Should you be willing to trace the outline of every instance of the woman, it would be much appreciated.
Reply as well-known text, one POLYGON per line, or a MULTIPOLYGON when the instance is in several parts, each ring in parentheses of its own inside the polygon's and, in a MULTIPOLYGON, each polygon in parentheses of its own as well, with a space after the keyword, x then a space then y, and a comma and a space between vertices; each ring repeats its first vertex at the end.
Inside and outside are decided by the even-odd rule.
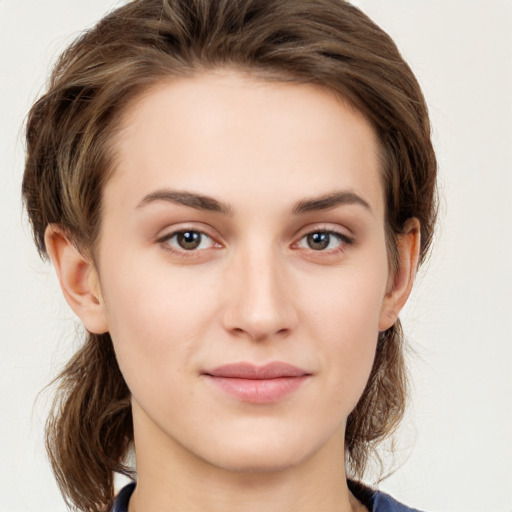
POLYGON ((32 107, 27 126, 28 156, 22 190, 39 251, 53 262, 65 297, 87 330, 86 342, 61 373, 59 394, 47 427, 47 446, 57 480, 67 501, 81 510, 277 510, 410 510, 385 495, 358 484, 378 443, 390 435, 402 417, 407 390, 398 315, 411 290, 416 269, 429 247, 434 223, 436 166, 426 106, 417 82, 389 37, 356 8, 340 0, 266 1, 136 0, 114 11, 72 45, 57 63, 47 93, 32 107), (114 502, 113 473, 133 474, 126 461, 134 449, 137 484, 126 487, 114 502))

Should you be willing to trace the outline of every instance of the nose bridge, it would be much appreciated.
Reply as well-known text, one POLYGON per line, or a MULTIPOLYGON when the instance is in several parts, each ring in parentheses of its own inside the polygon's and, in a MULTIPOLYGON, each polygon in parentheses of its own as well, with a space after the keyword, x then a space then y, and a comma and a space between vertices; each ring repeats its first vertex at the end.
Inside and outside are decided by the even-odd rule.
POLYGON ((228 279, 231 284, 227 290, 229 294, 225 314, 225 325, 228 330, 239 334, 244 333, 252 339, 261 340, 279 333, 284 334, 290 331, 295 326, 296 320, 295 308, 292 302, 291 283, 282 258, 277 250, 267 241, 266 245, 248 243, 235 257, 228 279))

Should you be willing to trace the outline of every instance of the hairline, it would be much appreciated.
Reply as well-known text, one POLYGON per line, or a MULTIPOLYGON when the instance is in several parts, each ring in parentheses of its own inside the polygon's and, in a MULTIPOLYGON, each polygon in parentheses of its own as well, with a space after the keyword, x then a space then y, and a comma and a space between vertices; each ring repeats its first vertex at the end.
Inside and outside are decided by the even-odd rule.
POLYGON ((225 72, 236 73, 247 79, 259 81, 263 83, 272 83, 293 84, 320 88, 332 95, 345 107, 354 113, 362 116, 369 124, 374 138, 376 153, 380 176, 384 207, 384 225, 389 271, 395 271, 397 266, 396 239, 395 234, 389 221, 389 211, 387 196, 387 179, 389 159, 375 123, 371 117, 339 90, 317 80, 303 78, 296 74, 271 66, 258 66, 244 65, 234 62, 210 64, 197 61, 184 66, 182 72, 173 72, 170 68, 167 74, 156 74, 146 83, 142 82, 134 86, 128 99, 122 103, 114 118, 105 128, 108 140, 104 147, 104 155, 109 165, 104 169, 101 182, 99 222, 94 238, 87 247, 83 247, 92 261, 97 272, 99 273, 97 253, 98 246, 101 236, 103 212, 104 189, 120 165, 120 158, 118 146, 123 130, 129 125, 130 117, 134 112, 136 105, 155 92, 177 81, 185 81, 209 75, 220 75, 225 72))

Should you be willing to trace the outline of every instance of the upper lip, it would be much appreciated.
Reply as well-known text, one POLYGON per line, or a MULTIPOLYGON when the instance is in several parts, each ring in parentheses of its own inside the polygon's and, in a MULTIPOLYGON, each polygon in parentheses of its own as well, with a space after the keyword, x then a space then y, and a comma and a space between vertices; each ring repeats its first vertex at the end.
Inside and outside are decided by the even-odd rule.
POLYGON ((311 375, 307 371, 296 366, 283 362, 273 362, 260 366, 245 362, 233 363, 220 366, 203 372, 206 375, 216 377, 235 378, 261 380, 288 377, 297 377, 311 375))

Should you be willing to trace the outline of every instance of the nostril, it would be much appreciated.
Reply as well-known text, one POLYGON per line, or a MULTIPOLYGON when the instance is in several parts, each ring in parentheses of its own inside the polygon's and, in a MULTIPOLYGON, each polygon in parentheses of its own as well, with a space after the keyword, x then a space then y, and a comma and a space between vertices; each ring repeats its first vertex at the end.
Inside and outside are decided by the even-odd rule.
POLYGON ((298 317, 293 298, 283 295, 282 286, 277 286, 273 279, 271 287, 269 281, 265 286, 260 279, 250 290, 244 289, 243 293, 235 289, 233 295, 227 298, 221 313, 223 327, 234 337, 246 337, 259 342, 269 339, 282 339, 289 335, 297 325, 298 317))

